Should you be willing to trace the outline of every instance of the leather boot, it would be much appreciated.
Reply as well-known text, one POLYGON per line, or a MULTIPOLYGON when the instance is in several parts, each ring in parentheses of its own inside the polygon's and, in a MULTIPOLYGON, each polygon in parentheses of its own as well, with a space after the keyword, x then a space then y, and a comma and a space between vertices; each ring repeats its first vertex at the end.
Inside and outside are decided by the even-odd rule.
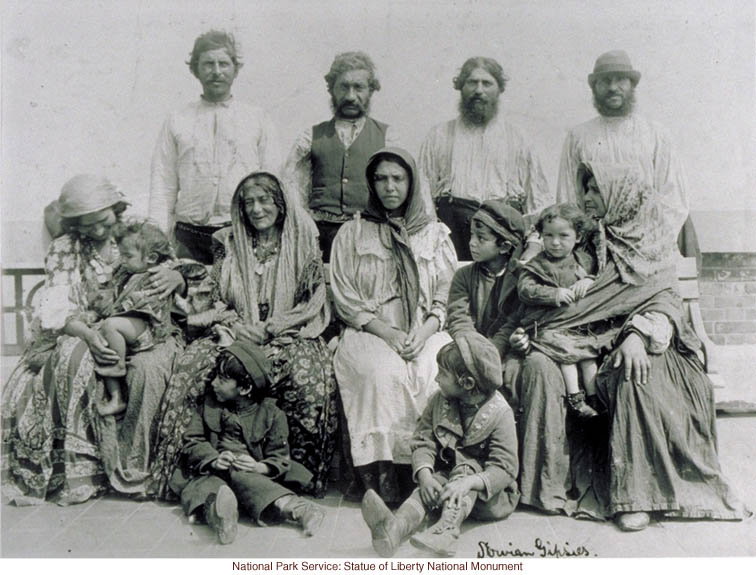
POLYGON ((318 531, 322 524, 325 517, 325 511, 318 505, 298 496, 292 496, 283 509, 284 517, 298 523, 307 537, 312 536, 318 531))
POLYGON ((223 485, 218 489, 217 493, 210 494, 205 501, 204 506, 204 511, 205 519, 210 527, 214 529, 221 544, 230 544, 235 540, 238 528, 238 507, 237 500, 233 492, 227 485, 223 485))
POLYGON ((424 507, 420 501, 411 497, 404 501, 395 514, 387 507, 382 499, 374 490, 370 489, 365 494, 362 501, 361 509, 363 518, 370 529, 373 547, 376 552, 383 557, 392 557, 398 547, 422 522, 426 514, 424 507))
POLYGON ((461 505, 457 507, 451 506, 448 501, 444 502, 441 517, 438 522, 424 532, 413 535, 410 541, 413 546, 426 549, 442 556, 453 557, 456 553, 456 547, 460 533, 460 526, 472 509, 472 504, 469 499, 463 498, 461 505))

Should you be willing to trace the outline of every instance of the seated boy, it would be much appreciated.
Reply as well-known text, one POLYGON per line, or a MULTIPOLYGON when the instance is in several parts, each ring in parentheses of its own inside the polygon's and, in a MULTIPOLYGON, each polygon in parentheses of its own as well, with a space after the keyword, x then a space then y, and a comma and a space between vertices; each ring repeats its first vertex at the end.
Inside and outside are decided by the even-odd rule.
POLYGON ((458 269, 454 275, 448 297, 446 330, 453 336, 461 331, 475 330, 492 340, 502 324, 507 310, 515 310, 519 304, 517 293, 517 260, 520 256, 526 225, 522 215, 507 204, 506 200, 499 199, 485 201, 472 217, 470 247, 473 263, 458 269))
POLYGON ((243 511, 261 525, 273 520, 286 519, 297 522, 308 536, 315 533, 324 519, 324 511, 319 506, 298 496, 284 484, 301 487, 310 482, 312 475, 303 466, 290 460, 286 415, 275 405, 274 400, 263 396, 268 385, 269 364, 262 350, 253 344, 236 342, 222 351, 217 359, 217 374, 184 435, 183 460, 171 479, 171 489, 180 496, 185 513, 196 521, 201 513, 205 520, 217 533, 220 543, 229 544, 236 538, 238 516, 237 499, 243 511))
POLYGON ((517 439, 512 411, 497 389, 502 385, 502 371, 498 352, 493 344, 477 332, 468 331, 455 335, 455 341, 444 346, 437 355, 439 370, 437 381, 440 389, 431 397, 419 422, 411 443, 413 476, 419 485, 393 514, 375 491, 369 489, 362 500, 362 514, 371 531, 373 548, 382 556, 390 558, 405 538, 413 534, 431 509, 441 508, 441 517, 437 523, 425 531, 412 535, 411 544, 428 549, 440 555, 454 556, 462 522, 470 515, 478 519, 494 520, 509 517, 520 499, 516 480, 518 472, 517 439))

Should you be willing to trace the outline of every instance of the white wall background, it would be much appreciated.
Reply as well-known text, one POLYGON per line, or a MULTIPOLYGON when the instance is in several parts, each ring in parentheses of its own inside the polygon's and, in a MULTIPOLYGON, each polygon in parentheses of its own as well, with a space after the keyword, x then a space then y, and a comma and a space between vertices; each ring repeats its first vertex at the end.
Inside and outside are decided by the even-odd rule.
POLYGON ((101 1, 5 0, 2 8, 1 67, 2 191, 2 262, 39 261, 45 252, 41 208, 55 197, 66 178, 83 171, 103 173, 124 188, 137 214, 146 213, 150 158, 160 125, 169 111, 198 97, 201 88, 184 63, 196 36, 212 27, 231 30, 241 43, 246 63, 234 86, 234 95, 265 107, 278 126, 286 153, 299 131, 331 115, 323 77, 337 52, 362 48, 375 60, 383 89, 373 97, 373 115, 399 129, 407 148, 415 153, 430 126, 455 115, 458 95, 452 88, 452 78, 467 56, 488 55, 499 59, 511 79, 500 106, 534 143, 551 186, 555 186, 562 140, 568 128, 595 115, 586 78, 599 52, 623 47, 643 76, 637 90, 638 110, 669 127, 688 167, 690 199, 705 251, 742 251, 756 249, 756 241, 743 236, 756 210, 754 0, 634 0, 500 0, 328 1, 262 0, 253 1, 161 0, 101 1))

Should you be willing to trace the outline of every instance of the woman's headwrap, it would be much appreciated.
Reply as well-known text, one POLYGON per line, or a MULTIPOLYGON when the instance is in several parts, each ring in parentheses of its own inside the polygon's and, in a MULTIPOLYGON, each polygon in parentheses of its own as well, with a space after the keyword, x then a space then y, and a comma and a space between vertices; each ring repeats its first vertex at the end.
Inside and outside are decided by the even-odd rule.
MULTIPOLYGON (((618 164, 583 163, 579 166, 577 177, 579 192, 585 189, 585 185, 591 174, 595 179, 606 208, 606 214, 597 220, 598 230, 594 240, 600 273, 607 265, 607 257, 611 254, 623 282, 635 285, 642 284, 651 275, 674 264, 674 257, 677 252, 676 233, 664 226, 661 211, 662 207, 652 187, 645 181, 639 168, 634 166, 618 164)), ((583 209, 584 193, 578 193, 578 203, 583 209)))
POLYGON ((453 342, 457 345, 466 367, 475 380, 480 389, 487 392, 495 391, 501 387, 503 382, 501 361, 499 352, 492 342, 476 331, 468 330, 455 335, 453 342))
POLYGON ((107 179, 103 177, 89 174, 79 174, 68 180, 62 187, 57 206, 60 217, 67 219, 94 213, 121 203, 128 205, 120 191, 107 179))
POLYGON ((494 234, 515 246, 519 245, 523 240, 526 229, 525 222, 522 215, 516 210, 510 206, 507 200, 503 199, 492 199, 484 202, 472 217, 472 221, 478 221, 490 229, 494 234))
POLYGON ((254 324, 260 323, 257 292, 254 276, 258 263, 253 244, 252 231, 248 229, 246 219, 242 214, 242 192, 246 183, 254 177, 264 175, 276 181, 282 197, 274 198, 276 205, 285 206, 285 216, 281 228, 280 244, 275 279, 275 288, 267 321, 268 332, 276 335, 296 325, 302 337, 316 338, 328 324, 330 317, 324 284, 318 287, 305 304, 295 306, 295 298, 299 283, 308 267, 321 260, 317 229, 313 220, 296 199, 290 196, 273 174, 260 171, 246 176, 238 185, 232 199, 231 208, 231 238, 229 242, 226 229, 216 233, 216 237, 226 245, 226 255, 220 273, 220 293, 223 300, 232 304, 244 321, 254 324))
POLYGON ((430 214, 430 198, 424 194, 414 160, 408 152, 400 148, 388 147, 380 150, 371 156, 366 168, 366 178, 369 191, 368 206, 361 216, 366 220, 379 224, 381 241, 390 248, 398 272, 399 288, 406 320, 411 323, 419 304, 419 274, 417 264, 409 244, 409 236, 416 233, 436 219, 430 214), (407 197, 403 206, 404 212, 402 217, 392 217, 384 207, 376 192, 373 180, 374 173, 379 163, 385 160, 396 163, 404 167, 408 174, 409 186, 407 197))

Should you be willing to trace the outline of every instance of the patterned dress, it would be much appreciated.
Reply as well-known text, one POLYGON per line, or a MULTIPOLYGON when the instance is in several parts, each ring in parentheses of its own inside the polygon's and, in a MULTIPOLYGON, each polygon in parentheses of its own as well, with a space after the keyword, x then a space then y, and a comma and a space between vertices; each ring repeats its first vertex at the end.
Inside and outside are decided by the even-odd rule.
POLYGON ((214 375, 215 362, 224 342, 233 337, 230 326, 242 317, 257 316, 247 324, 264 327, 275 334, 263 347, 271 366, 269 393, 288 417, 291 458, 306 467, 314 476, 306 491, 320 498, 326 493, 329 468, 336 444, 338 426, 337 391, 330 351, 319 334, 326 325, 328 312, 322 262, 319 257, 295 257, 292 253, 307 243, 317 250, 317 239, 314 222, 289 202, 279 249, 263 258, 249 253, 243 279, 239 266, 240 254, 252 242, 239 220, 238 211, 232 208, 234 231, 224 230, 216 234, 215 263, 210 274, 196 279, 190 289, 193 295, 190 319, 204 317, 207 328, 179 357, 158 418, 159 442, 156 455, 153 491, 160 497, 173 498, 168 485, 182 446, 182 436, 190 422, 192 414, 214 375), (282 305, 279 298, 287 282, 293 283, 292 304, 282 305), (247 296, 256 293, 254 314, 248 308, 247 296), (295 260, 300 264, 285 265, 295 260))
POLYGON ((85 342, 78 338, 65 335, 62 331, 68 320, 77 319, 91 325, 96 318, 90 307, 95 295, 111 278, 114 264, 106 262, 90 242, 71 233, 54 240, 48 252, 45 263, 47 277, 33 324, 32 342, 4 387, 2 398, 3 494, 20 506, 51 500, 63 505, 84 501, 111 488, 121 493, 144 496, 148 483, 152 442, 152 423, 180 346, 173 337, 149 351, 133 355, 128 366, 127 383, 130 397, 123 417, 99 416, 94 405, 100 383, 95 376, 93 359, 85 342))

